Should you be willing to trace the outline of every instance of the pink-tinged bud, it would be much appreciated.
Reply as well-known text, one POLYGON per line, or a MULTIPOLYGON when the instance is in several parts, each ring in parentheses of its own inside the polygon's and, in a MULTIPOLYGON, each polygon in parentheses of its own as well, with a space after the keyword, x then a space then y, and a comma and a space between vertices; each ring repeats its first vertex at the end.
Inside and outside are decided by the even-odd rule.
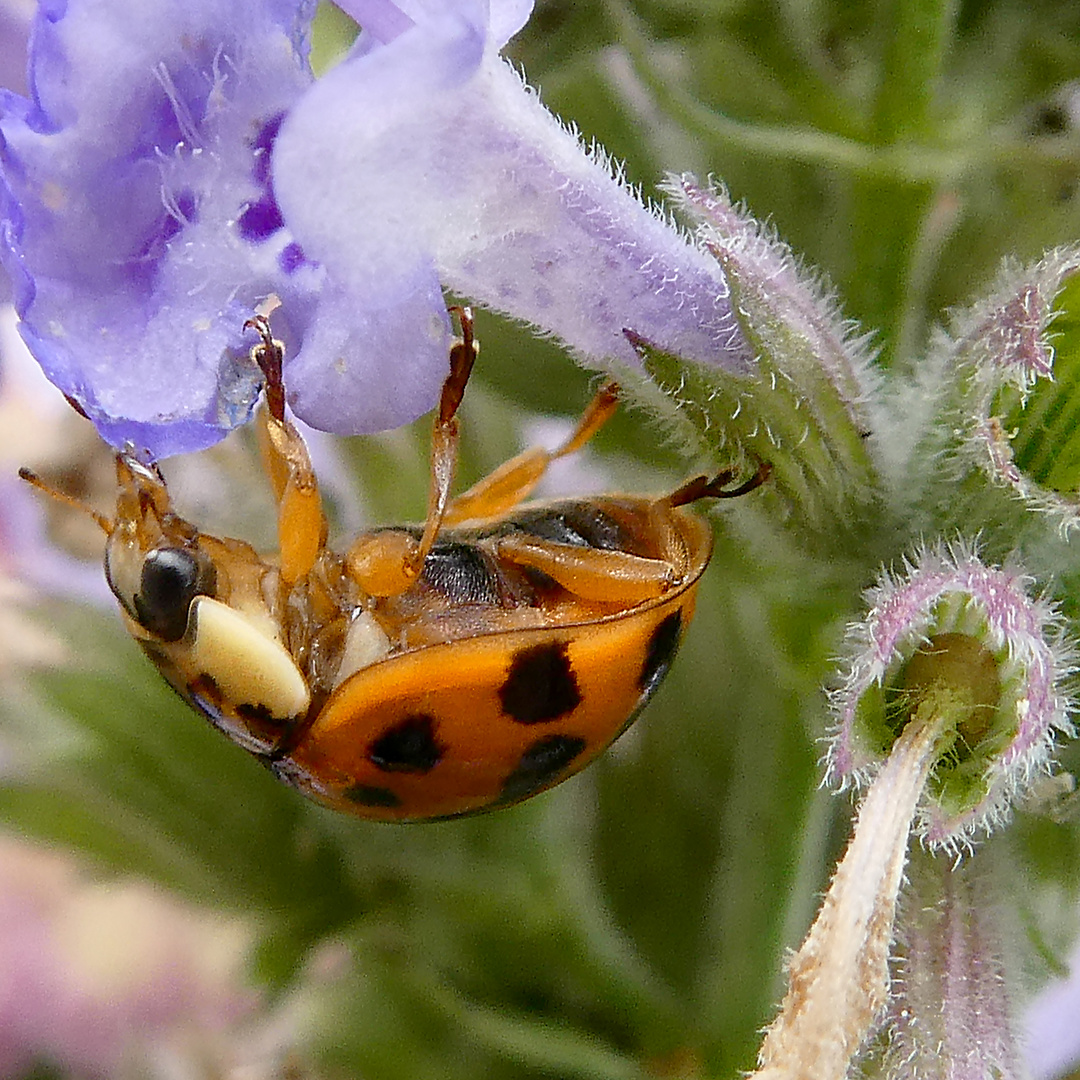
MULTIPOLYGON (((954 379, 955 420, 950 426, 964 441, 951 452, 959 458, 961 476, 973 465, 987 476, 997 491, 1007 491, 1021 508, 1042 512, 1066 532, 1080 523, 1080 428, 1070 405, 1076 399, 1075 384, 1080 372, 1080 246, 1054 249, 1035 265, 1021 268, 1006 264, 989 298, 954 317, 947 361, 949 377, 954 379)), ((1003 516, 999 498, 982 508, 988 529, 1003 516)))
POLYGON ((926 550, 900 577, 886 572, 868 594, 866 618, 849 629, 845 678, 833 696, 836 725, 827 756, 827 778, 837 785, 862 784, 874 774, 909 721, 932 714, 946 716, 946 736, 923 801, 916 830, 929 846, 955 848, 965 845, 976 832, 987 832, 1004 817, 1012 803, 1048 768, 1055 732, 1072 730, 1063 682, 1074 668, 1073 652, 1063 639, 1059 617, 1045 600, 1030 595, 1031 580, 1018 569, 986 566, 966 545, 926 550))
POLYGON ((648 340, 633 340, 649 372, 668 395, 671 422, 689 445, 695 445, 703 453, 740 454, 752 461, 769 461, 773 468, 770 487, 782 499, 791 515, 814 528, 833 531, 875 500, 878 488, 875 432, 879 426, 872 407, 876 379, 871 368, 869 347, 840 316, 835 299, 800 269, 789 248, 743 210, 733 205, 723 189, 702 187, 689 176, 669 179, 667 190, 683 212, 697 223, 695 240, 718 260, 731 291, 731 307, 754 361, 742 370, 710 368, 667 352, 648 340))
POLYGON ((909 864, 907 888, 897 924, 898 949, 894 963, 893 996, 890 1006, 890 1037, 882 1074, 891 1080, 1016 1080, 1024 1074, 1018 1055, 994 906, 986 894, 990 885, 977 868, 978 859, 960 862, 915 851, 909 864))

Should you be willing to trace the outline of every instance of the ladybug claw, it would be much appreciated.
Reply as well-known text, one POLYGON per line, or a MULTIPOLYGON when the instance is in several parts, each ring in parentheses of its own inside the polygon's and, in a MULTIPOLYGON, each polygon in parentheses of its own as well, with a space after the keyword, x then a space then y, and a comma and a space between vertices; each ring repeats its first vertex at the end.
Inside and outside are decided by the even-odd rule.
POLYGON ((283 381, 283 364, 284 348, 281 342, 273 337, 269 321, 265 315, 259 314, 245 321, 243 330, 254 329, 262 340, 251 349, 250 356, 264 374, 267 406, 271 416, 280 423, 285 423, 285 395, 283 381))

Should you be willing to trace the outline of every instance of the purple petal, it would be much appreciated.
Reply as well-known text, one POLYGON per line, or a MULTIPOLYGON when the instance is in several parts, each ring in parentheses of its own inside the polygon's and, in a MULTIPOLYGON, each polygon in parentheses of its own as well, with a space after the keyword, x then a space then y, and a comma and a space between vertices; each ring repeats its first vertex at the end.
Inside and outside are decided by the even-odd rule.
POLYGON ((581 356, 595 364, 639 362, 623 331, 629 328, 657 346, 693 360, 744 371, 752 360, 730 309, 727 284, 715 259, 680 236, 663 218, 646 207, 544 109, 511 68, 497 57, 495 29, 479 26, 457 7, 418 23, 386 45, 360 52, 325 76, 289 115, 274 149, 274 186, 286 220, 305 251, 366 301, 389 308, 406 266, 410 277, 432 261, 443 282, 460 293, 558 335, 581 356))
POLYGON ((9 224, 3 241, 25 339, 53 382, 80 403, 114 444, 131 438, 159 456, 207 445, 248 416, 259 389, 241 329, 256 303, 269 292, 309 294, 312 282, 285 281, 276 257, 291 236, 237 227, 272 198, 258 164, 268 151, 263 134, 307 86, 305 5, 283 0, 212 0, 159 6, 124 0, 102 5, 73 0, 56 16, 39 13, 32 41, 32 99, 3 98, 0 201, 9 224))
MULTIPOLYGON (((28 0, 0 0, 0 95, 7 91, 25 95, 28 40, 33 4, 28 0)), ((0 304, 12 297, 12 283, 0 264, 0 304)), ((7 221, 0 219, 0 251, 6 244, 5 239, 8 229, 7 221)))
POLYGON ((362 27, 365 34, 370 35, 378 42, 386 43, 391 41, 413 25, 414 21, 404 12, 405 5, 392 3, 387 0, 342 0, 336 5, 362 27))
POLYGON ((338 0, 337 5, 358 23, 365 32, 384 44, 389 42, 417 23, 424 23, 445 15, 462 18, 475 26, 487 25, 494 47, 499 49, 526 24, 533 7, 533 0, 398 0, 397 4, 384 0, 338 0))
POLYGON ((450 327, 439 281, 433 272, 419 272, 410 283, 402 283, 391 307, 357 303, 358 294, 329 282, 321 292, 303 346, 286 369, 292 407, 297 416, 314 427, 346 434, 394 428, 412 420, 434 405, 447 370, 450 327))
POLYGON ((27 45, 33 4, 28 0, 0 0, 0 88, 24 94, 26 90, 27 45))
POLYGON ((489 33, 494 48, 502 49, 508 41, 522 29, 531 15, 534 5, 534 0, 490 0, 489 33))

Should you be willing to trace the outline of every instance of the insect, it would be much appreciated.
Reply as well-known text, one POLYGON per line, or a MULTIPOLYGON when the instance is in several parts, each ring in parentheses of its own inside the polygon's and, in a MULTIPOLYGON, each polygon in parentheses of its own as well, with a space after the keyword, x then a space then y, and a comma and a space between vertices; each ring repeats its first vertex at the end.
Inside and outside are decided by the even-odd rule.
MULTIPOLYGON (((693 613, 697 586, 711 556, 712 530, 686 507, 700 499, 742 496, 766 480, 768 467, 736 487, 732 471, 694 479, 665 497, 623 496, 523 503, 551 461, 580 449, 618 406, 615 384, 600 388, 567 441, 553 452, 533 448, 513 458, 455 499, 449 495, 459 436, 456 415, 477 353, 470 311, 456 308, 461 326, 433 424, 429 504, 423 525, 365 531, 342 551, 331 547, 316 478, 302 437, 286 417, 281 348, 262 316, 249 322, 260 338, 251 355, 265 376, 265 403, 257 419, 264 462, 278 508, 278 556, 267 560, 245 541, 208 535, 175 513, 161 471, 129 448, 118 453, 116 516, 94 515, 106 535, 105 573, 130 633, 181 697, 284 781, 326 806, 371 819, 406 821, 449 817, 514 804, 567 778, 588 764, 632 722, 665 675, 693 613)), ((55 495, 45 483, 23 469, 24 478, 55 495)))

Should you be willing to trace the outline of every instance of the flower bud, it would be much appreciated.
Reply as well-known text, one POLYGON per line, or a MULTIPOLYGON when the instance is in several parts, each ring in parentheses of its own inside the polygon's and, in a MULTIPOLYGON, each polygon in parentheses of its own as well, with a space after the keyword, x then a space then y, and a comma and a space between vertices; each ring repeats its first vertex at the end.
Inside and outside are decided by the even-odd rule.
POLYGON ((741 371, 707 367, 670 354, 641 339, 634 342, 650 373, 682 411, 681 434, 705 453, 741 454, 752 460, 772 463, 771 487, 785 503, 789 513, 815 528, 832 530, 856 508, 873 502, 877 483, 871 433, 876 426, 870 414, 872 379, 867 346, 840 317, 835 300, 800 270, 789 248, 741 209, 733 206, 724 190, 703 188, 685 175, 668 181, 668 191, 698 223, 697 240, 720 262, 731 291, 731 307, 755 360, 741 371))
POLYGON ((1045 514, 1065 532, 1080 524, 1080 431, 1072 404, 1076 399, 1074 384, 1080 359, 1080 246, 1053 250, 1033 266, 1020 269, 1007 264, 988 298, 954 317, 946 364, 949 378, 954 380, 949 406, 954 415, 943 428, 960 436, 960 442, 948 449, 959 468, 945 470, 952 487, 975 467, 990 481, 990 490, 974 488, 972 511, 988 529, 1004 521, 1015 536, 1008 511, 1002 507, 1001 491, 1024 512, 1035 511, 1045 514))
POLYGON ((994 904, 987 897, 991 884, 972 858, 959 863, 915 850, 908 867, 908 884, 897 921, 898 944, 889 1021, 890 1035, 882 1073, 890 1080, 960 1076, 1009 1080, 1023 1075, 1017 1049, 994 904))
POLYGON ((925 552, 901 578, 885 573, 868 595, 868 616, 849 630, 846 677, 832 697, 837 723, 827 757, 828 780, 841 785, 863 783, 874 773, 908 723, 915 718, 945 717, 945 725, 936 762, 920 811, 917 830, 928 845, 953 847, 967 843, 976 831, 990 831, 1012 804, 1048 766, 1054 732, 1069 730, 1069 705, 1061 684, 1073 668, 1072 651, 1063 641, 1058 616, 1044 600, 1030 596, 1031 581, 1017 569, 985 566, 969 548, 958 544, 925 552))

